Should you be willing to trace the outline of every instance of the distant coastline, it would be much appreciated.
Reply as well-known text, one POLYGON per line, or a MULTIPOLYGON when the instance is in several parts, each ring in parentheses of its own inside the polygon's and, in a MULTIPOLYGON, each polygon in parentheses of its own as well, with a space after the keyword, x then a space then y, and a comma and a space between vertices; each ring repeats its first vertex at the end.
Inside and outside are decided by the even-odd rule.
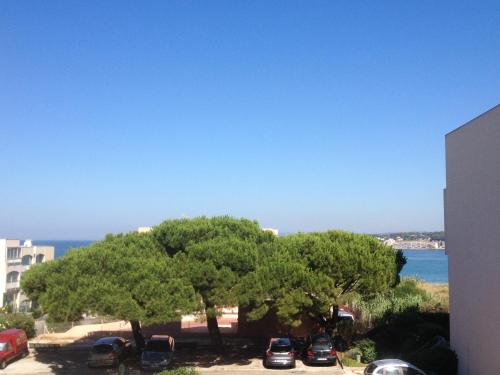
POLYGON ((33 245, 37 245, 54 246, 55 248, 55 258, 58 258, 64 255, 69 249, 85 247, 96 241, 92 240, 33 240, 33 245))

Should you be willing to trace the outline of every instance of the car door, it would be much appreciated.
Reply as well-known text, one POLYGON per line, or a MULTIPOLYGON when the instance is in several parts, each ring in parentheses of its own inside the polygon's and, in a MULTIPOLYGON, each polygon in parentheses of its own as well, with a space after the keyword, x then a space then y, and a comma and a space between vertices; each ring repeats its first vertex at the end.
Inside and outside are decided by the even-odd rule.
POLYGON ((403 369, 403 374, 406 375, 425 375, 424 373, 416 369, 415 369, 408 367, 403 369))
POLYGON ((12 359, 15 355, 16 354, 14 350, 14 348, 11 342, 7 342, 6 345, 5 349, 6 355, 5 357, 7 361, 12 359))

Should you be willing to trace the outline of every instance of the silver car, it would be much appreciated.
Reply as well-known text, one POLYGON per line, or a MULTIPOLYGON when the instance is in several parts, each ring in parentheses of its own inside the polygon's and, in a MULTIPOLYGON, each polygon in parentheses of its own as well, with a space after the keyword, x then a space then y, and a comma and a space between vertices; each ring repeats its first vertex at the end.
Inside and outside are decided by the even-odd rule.
POLYGON ((105 337, 96 341, 89 354, 87 365, 90 367, 107 366, 117 366, 131 355, 132 350, 131 343, 123 338, 119 337, 105 337))
POLYGON ((288 338, 272 338, 269 343, 269 346, 265 354, 264 363, 264 367, 286 367, 295 368, 295 353, 292 341, 288 338))
POLYGON ((426 375, 426 373, 411 364, 398 359, 386 359, 382 360, 377 360, 372 362, 365 368, 364 373, 366 375, 426 375))

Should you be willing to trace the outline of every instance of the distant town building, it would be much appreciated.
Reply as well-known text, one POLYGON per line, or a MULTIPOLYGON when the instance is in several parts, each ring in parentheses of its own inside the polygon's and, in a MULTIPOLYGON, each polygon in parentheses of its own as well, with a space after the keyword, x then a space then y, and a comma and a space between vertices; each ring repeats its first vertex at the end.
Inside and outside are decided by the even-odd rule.
POLYGON ((396 243, 396 240, 395 240, 391 238, 390 238, 386 240, 383 240, 383 242, 385 245, 393 247, 396 243))
POLYGON ((148 232, 152 231, 152 227, 139 227, 137 230, 138 233, 148 233, 148 232))
POLYGON ((500 246, 500 104, 492 109, 446 135, 446 185, 444 197, 445 215, 445 227, 449 268, 450 312, 451 347, 458 355, 459 375, 486 375, 495 374, 499 372, 500 333, 500 246))
POLYGON ((22 245, 20 240, 6 239, 0 239, 0 306, 11 305, 14 311, 28 311, 31 307, 31 303, 21 291, 20 286, 20 280, 24 271, 28 269, 34 264, 45 262, 54 259, 55 250, 53 246, 33 246, 31 240, 26 240, 22 245))
POLYGON ((279 230, 278 229, 270 228, 262 228, 263 232, 264 231, 270 232, 276 236, 280 235, 279 234, 279 230))
POLYGON ((428 239, 422 240, 404 240, 398 237, 400 239, 391 239, 393 238, 386 239, 382 239, 382 241, 385 245, 390 246, 396 249, 403 249, 401 250, 410 249, 445 249, 445 241, 436 241, 428 239))

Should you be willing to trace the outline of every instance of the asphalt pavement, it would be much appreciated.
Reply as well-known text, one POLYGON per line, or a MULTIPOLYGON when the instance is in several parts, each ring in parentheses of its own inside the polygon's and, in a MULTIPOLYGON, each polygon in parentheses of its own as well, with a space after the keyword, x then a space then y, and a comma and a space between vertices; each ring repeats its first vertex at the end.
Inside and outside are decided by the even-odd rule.
MULTIPOLYGON (((83 375, 152 375, 152 372, 141 371, 138 367, 136 360, 130 360, 124 364, 121 368, 95 369, 88 368, 86 364, 87 354, 85 351, 61 351, 52 351, 33 353, 26 357, 13 362, 8 365, 6 369, 0 370, 0 374, 11 375, 83 375)), ((257 358, 247 359, 244 361, 234 361, 223 359, 218 360, 220 361, 195 363, 189 364, 182 360, 182 356, 180 356, 179 366, 190 366, 195 367, 199 370, 201 374, 212 375, 226 375, 230 374, 243 375, 261 375, 265 373, 272 374, 319 374, 342 375, 353 375, 354 373, 348 370, 342 371, 339 366, 327 367, 313 367, 305 366, 301 361, 297 361, 296 369, 265 369, 262 365, 262 361, 257 358)))

